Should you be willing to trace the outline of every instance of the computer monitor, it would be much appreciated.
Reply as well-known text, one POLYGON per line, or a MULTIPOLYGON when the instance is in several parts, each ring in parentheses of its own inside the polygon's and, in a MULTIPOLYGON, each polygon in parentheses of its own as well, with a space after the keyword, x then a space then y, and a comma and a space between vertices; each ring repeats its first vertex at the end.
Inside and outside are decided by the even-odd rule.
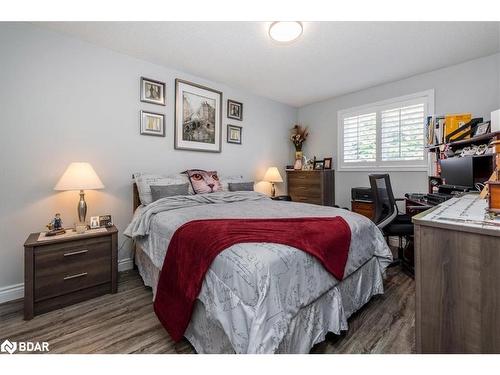
POLYGON ((446 185, 449 185, 474 188, 474 178, 473 157, 454 157, 440 160, 441 168, 441 177, 443 177, 446 185))

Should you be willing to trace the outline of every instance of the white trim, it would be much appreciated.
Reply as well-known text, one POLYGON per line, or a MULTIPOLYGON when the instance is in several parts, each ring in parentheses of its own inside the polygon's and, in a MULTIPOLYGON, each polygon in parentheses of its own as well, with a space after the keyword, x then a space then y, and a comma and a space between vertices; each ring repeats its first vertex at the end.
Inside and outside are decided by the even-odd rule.
MULTIPOLYGON (((21 284, 16 284, 3 287, 0 287, 0 304, 3 303, 24 298, 24 283, 19 283, 21 284)), ((127 258, 118 261, 118 272, 122 272, 128 270, 133 269, 134 265, 134 261, 133 258, 127 258)))
POLYGON ((134 261, 133 258, 127 258, 118 261, 118 272, 122 272, 128 270, 133 269, 134 265, 134 261))
MULTIPOLYGON (((379 155, 380 151, 377 147, 377 162, 365 162, 343 163, 343 119, 346 115, 353 116, 364 114, 368 111, 375 111, 377 114, 377 128, 380 124, 379 113, 384 107, 391 106, 398 103, 403 102, 413 101, 423 97, 426 98, 424 118, 434 113, 435 99, 435 93, 433 89, 423 91, 398 97, 386 99, 381 101, 345 109, 338 111, 337 116, 337 170, 341 172, 348 171, 364 171, 428 171, 427 152, 424 151, 424 158, 421 162, 417 161, 401 162, 379 162, 379 155)), ((377 143, 379 135, 380 131, 377 131, 377 143)))
POLYGON ((8 302, 11 301, 23 298, 24 296, 24 283, 19 283, 21 284, 16 284, 0 288, 0 303, 8 302))

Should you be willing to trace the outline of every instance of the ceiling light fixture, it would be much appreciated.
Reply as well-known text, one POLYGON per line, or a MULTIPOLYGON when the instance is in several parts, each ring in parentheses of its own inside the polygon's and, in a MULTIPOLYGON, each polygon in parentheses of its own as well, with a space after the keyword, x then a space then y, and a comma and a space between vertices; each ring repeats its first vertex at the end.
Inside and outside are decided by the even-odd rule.
POLYGON ((269 36, 274 40, 278 42, 284 43, 293 41, 297 39, 303 32, 303 28, 301 22, 295 21, 278 21, 272 23, 269 28, 269 36))

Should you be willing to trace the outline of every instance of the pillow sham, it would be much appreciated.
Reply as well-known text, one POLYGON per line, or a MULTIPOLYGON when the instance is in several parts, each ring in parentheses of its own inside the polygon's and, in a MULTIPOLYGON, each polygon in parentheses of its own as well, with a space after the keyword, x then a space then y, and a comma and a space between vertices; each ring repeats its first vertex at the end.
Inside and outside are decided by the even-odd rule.
POLYGON ((200 194, 211 193, 215 192, 222 191, 222 186, 220 182, 216 171, 210 171, 198 170, 187 170, 186 173, 189 178, 190 182, 195 194, 200 194))
POLYGON ((240 175, 238 176, 219 176, 223 191, 229 191, 229 183, 233 183, 244 182, 243 178, 244 177, 240 175))
POLYGON ((183 183, 185 184, 163 185, 152 185, 150 186, 152 197, 152 203, 162 198, 181 195, 188 195, 189 191, 189 183, 183 183))
POLYGON ((252 181, 250 182, 232 182, 228 183, 228 190, 233 192, 236 191, 254 191, 254 182, 252 181))
POLYGON ((134 173, 134 178, 137 187, 140 200, 142 205, 146 205, 150 204, 153 200, 150 186, 153 185, 174 185, 178 184, 189 183, 187 176, 181 174, 177 175, 169 176, 165 176, 157 174, 138 173, 134 173))

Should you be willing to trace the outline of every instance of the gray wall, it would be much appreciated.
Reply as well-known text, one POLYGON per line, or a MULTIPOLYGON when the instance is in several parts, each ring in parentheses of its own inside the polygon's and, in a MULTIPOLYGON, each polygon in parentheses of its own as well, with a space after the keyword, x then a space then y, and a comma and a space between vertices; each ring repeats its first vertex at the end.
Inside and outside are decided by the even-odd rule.
MULTIPOLYGON (((53 187, 71 161, 87 161, 91 163, 106 186, 104 190, 87 192, 88 216, 111 213, 119 230, 125 229, 132 216, 131 174, 136 171, 175 173, 190 168, 215 168, 223 175, 243 174, 246 178, 259 181, 268 166, 274 165, 282 167, 292 160, 292 148, 287 139, 288 130, 296 119, 296 109, 249 93, 136 59, 27 24, 1 24, 0 25, 0 116, 1 120, 0 165, 0 288, 23 282, 23 243, 28 233, 42 230, 55 212, 61 212, 65 225, 72 226, 76 218, 77 192, 54 192, 53 187), (222 91, 224 98, 223 138, 222 153, 218 154, 173 150, 174 78, 183 78, 222 91), (163 107, 139 102, 139 76, 143 76, 167 82, 167 106, 163 107), (166 113, 166 138, 139 135, 139 111, 142 109, 166 113), (225 101, 228 97, 244 103, 244 122, 225 119, 225 101), (226 123, 243 125, 243 145, 226 144, 226 123)), ((129 258, 129 242, 120 249, 119 259, 129 258)), ((269 184, 261 183, 257 188, 266 190, 269 184)), ((124 245, 124 237, 120 236, 119 245, 124 245)), ((284 184, 278 184, 278 190, 284 190, 284 184)))
MULTIPOLYGON (((481 116, 488 120, 491 111, 500 108, 500 91, 499 84, 500 54, 496 54, 486 57, 386 84, 338 97, 299 108, 298 115, 299 122, 310 127, 310 137, 305 144, 304 151, 307 156, 314 156, 321 157, 334 156, 334 166, 337 165, 337 111, 430 89, 435 89, 435 114, 441 114, 463 112, 470 112, 475 116, 481 116)), ((342 206, 350 207, 350 193, 351 187, 362 186, 369 186, 368 177, 369 172, 346 172, 336 172, 336 203, 342 206)), ((427 172, 390 172, 393 189, 398 197, 402 197, 405 192, 427 192, 427 172)))

